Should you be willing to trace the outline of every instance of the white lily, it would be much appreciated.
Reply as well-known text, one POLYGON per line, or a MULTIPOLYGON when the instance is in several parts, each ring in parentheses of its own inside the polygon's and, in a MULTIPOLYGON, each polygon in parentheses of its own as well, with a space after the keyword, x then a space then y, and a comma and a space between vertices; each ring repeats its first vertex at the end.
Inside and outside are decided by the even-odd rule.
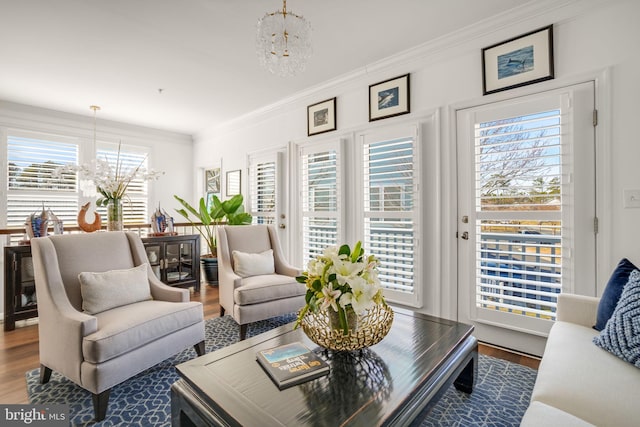
POLYGON ((322 290, 323 298, 322 296, 321 309, 325 311, 328 307, 332 307, 334 311, 338 312, 337 301, 341 295, 341 291, 336 289, 335 290, 331 287, 323 287, 322 290))
POLYGON ((363 279, 359 277, 349 283, 351 288, 351 293, 344 293, 340 299, 341 306, 345 307, 350 304, 356 313, 360 314, 366 310, 371 308, 375 303, 374 298, 377 292, 377 288, 366 283, 367 282, 363 279))

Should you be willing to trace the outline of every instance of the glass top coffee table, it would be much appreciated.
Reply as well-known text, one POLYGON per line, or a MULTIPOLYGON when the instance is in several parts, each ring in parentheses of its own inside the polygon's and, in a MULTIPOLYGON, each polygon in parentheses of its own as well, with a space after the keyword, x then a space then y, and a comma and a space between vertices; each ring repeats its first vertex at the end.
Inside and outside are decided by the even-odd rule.
POLYGON ((472 336, 473 326, 402 310, 395 309, 393 325, 389 333, 380 343, 361 351, 336 353, 326 352, 308 339, 301 329, 293 330, 293 324, 285 325, 179 365, 177 369, 181 379, 172 385, 172 426, 339 426, 343 425, 364 426, 389 425, 405 426, 424 416, 452 383, 460 390, 471 394, 477 367, 477 340, 472 336), (295 341, 301 342, 327 360, 331 368, 328 375, 282 390, 277 387, 256 361, 256 352, 295 341))

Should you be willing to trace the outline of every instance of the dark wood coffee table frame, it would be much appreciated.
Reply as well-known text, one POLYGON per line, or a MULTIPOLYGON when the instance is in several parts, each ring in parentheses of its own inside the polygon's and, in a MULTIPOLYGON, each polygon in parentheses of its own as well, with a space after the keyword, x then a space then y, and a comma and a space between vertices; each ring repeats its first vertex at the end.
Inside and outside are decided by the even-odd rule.
POLYGON ((461 391, 471 394, 477 371, 477 340, 472 336, 473 326, 396 309, 393 326, 385 339, 363 352, 340 353, 326 352, 309 340, 300 329, 292 330, 292 324, 286 325, 176 366, 181 378, 171 388, 172 426, 301 426, 376 425, 405 426, 421 420, 451 384, 461 391), (256 351, 299 340, 324 357, 332 367, 329 375, 280 391, 255 360, 256 351))

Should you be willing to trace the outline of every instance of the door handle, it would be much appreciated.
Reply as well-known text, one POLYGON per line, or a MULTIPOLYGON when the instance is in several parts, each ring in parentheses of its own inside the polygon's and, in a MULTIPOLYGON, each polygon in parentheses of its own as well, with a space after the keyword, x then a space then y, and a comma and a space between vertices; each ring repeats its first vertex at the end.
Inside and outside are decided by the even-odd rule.
POLYGON ((466 231, 462 233, 461 238, 465 240, 468 240, 469 238, 469 233, 466 231))
POLYGON ((286 227, 286 225, 282 223, 279 225, 280 230, 281 229, 285 229, 286 227))

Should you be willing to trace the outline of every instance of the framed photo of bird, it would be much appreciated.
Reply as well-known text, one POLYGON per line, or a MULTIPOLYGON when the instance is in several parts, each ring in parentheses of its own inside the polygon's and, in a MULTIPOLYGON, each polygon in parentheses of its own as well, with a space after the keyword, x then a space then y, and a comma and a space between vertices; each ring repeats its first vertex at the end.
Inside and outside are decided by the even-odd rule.
POLYGON ((410 113, 410 94, 409 73, 384 81, 369 86, 369 122, 386 118, 400 115, 410 113))
POLYGON ((482 49, 483 79, 483 95, 544 81, 554 79, 553 32, 553 26, 550 25, 482 49))
POLYGON ((307 110, 308 136, 310 136, 335 130, 337 129, 336 108, 336 97, 308 106, 307 110))

